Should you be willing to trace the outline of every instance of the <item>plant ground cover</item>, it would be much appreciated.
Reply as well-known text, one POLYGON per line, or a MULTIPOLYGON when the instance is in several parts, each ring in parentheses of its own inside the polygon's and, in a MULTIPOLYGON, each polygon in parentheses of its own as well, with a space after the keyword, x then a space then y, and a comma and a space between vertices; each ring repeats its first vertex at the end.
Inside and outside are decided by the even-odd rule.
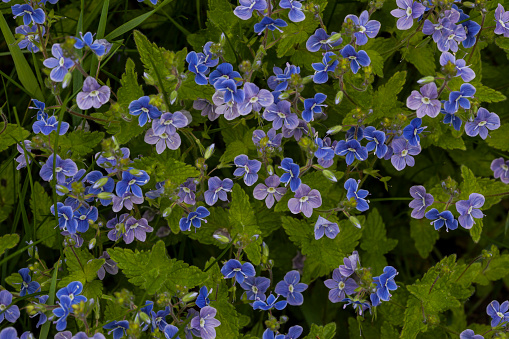
POLYGON ((0 279, 0 339, 31 338, 204 338, 321 339, 344 338, 501 338, 509 335, 509 162, 509 10, 509 1, 396 0, 352 1, 324 0, 130 0, 44 0, 40 1, 2 0, 0 22, 0 279))

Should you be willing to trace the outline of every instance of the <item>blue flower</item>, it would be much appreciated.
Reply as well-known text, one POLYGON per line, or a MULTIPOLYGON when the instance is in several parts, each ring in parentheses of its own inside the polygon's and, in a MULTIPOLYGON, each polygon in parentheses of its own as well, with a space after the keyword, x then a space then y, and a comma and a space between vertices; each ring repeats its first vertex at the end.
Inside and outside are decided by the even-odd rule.
POLYGON ((273 93, 274 97, 274 103, 278 103, 278 98, 281 93, 279 92, 286 90, 288 86, 288 82, 291 78, 292 74, 300 74, 300 67, 288 64, 287 62, 284 72, 281 68, 274 66, 273 68, 274 76, 270 76, 268 80, 268 87, 276 92, 273 93))
POLYGON ((4 318, 11 323, 15 323, 18 318, 20 317, 20 313, 18 305, 12 305, 12 294, 6 290, 2 290, 4 291, 0 291, 0 323, 3 322, 4 318))
POLYGON ((221 273, 222 273, 225 279, 235 278, 237 282, 242 283, 246 277, 253 277, 256 273, 254 267, 251 263, 247 262, 241 264, 238 260, 234 259, 229 259, 231 260, 227 261, 221 269, 221 273))
POLYGON ((455 230, 458 226, 458 221, 456 220, 451 212, 447 210, 443 212, 439 212, 435 207, 425 214, 425 217, 430 220, 434 220, 430 223, 433 224, 436 231, 445 225, 446 227, 446 231, 455 230))
POLYGON ((35 24, 40 24, 42 25, 45 21, 45 14, 43 9, 39 8, 34 10, 30 5, 26 4, 21 5, 17 4, 11 7, 12 13, 15 17, 22 16, 23 18, 24 25, 28 25, 32 22, 35 24))
MULTIPOLYGON (((339 46, 343 41, 341 37, 333 40, 330 37, 323 28, 318 28, 313 35, 310 36, 306 43, 306 48, 311 52, 316 52, 322 49, 326 51, 335 47, 339 46)), ((332 32, 332 36, 336 34, 336 32, 332 32)))
POLYGON ((195 303, 200 308, 202 308, 206 306, 209 306, 210 302, 210 300, 209 296, 212 291, 212 288, 209 292, 206 286, 202 286, 200 289, 200 290, 195 303))
POLYGON ((214 205, 219 198, 221 201, 228 201, 227 192, 231 192, 233 185, 233 181, 228 178, 221 180, 218 176, 209 178, 208 183, 208 190, 204 194, 204 198, 206 203, 210 206, 214 205))
POLYGON ((32 294, 38 291, 40 287, 39 283, 35 281, 32 281, 30 274, 29 275, 30 271, 28 268, 23 268, 18 271, 22 279, 20 294, 20 296, 24 296, 27 294, 32 294))
POLYGON ((62 183, 66 181, 66 177, 71 177, 75 175, 78 171, 76 164, 70 159, 61 159, 59 155, 56 155, 56 160, 54 160, 54 156, 55 155, 51 154, 45 164, 41 168, 39 174, 43 180, 47 181, 51 181, 53 178, 53 166, 55 161, 55 172, 57 179, 57 183, 62 183))
POLYGON ((283 169, 286 173, 281 176, 280 181, 286 185, 290 184, 290 188, 293 193, 300 187, 301 183, 301 179, 299 178, 300 168, 298 164, 295 164, 291 158, 285 158, 281 161, 281 165, 279 168, 283 169))
POLYGON ((369 57, 365 51, 361 50, 357 53, 355 50, 349 43, 340 52, 344 59, 350 59, 350 64, 352 72, 356 74, 360 68, 360 66, 367 67, 371 62, 369 57))
POLYGON ((59 307, 53 310, 52 312, 56 318, 58 318, 59 319, 53 323, 56 323, 56 329, 59 331, 64 331, 67 326, 67 318, 69 314, 73 312, 72 307, 72 302, 70 298, 66 295, 64 295, 58 300, 59 307))
POLYGON ((460 215, 458 218, 459 224, 466 229, 472 228, 475 223, 474 218, 478 219, 482 219, 484 215, 480 209, 485 203, 485 197, 481 194, 473 193, 469 195, 469 200, 461 200, 457 201, 455 205, 457 210, 460 215))
POLYGON ((249 160, 247 156, 242 154, 234 158, 234 163, 237 167, 233 174, 238 177, 244 177, 244 181, 247 186, 252 186, 258 180, 258 176, 257 172, 261 169, 261 162, 257 160, 249 160))
POLYGON ((36 113, 37 120, 43 120, 48 119, 48 115, 45 111, 45 103, 35 99, 32 99, 33 103, 34 103, 35 107, 28 107, 31 109, 36 109, 37 111, 37 115, 36 113))
POLYGON ((270 285, 270 279, 263 277, 247 277, 240 285, 245 291, 247 300, 258 300, 265 301, 266 299, 265 293, 270 285))
MULTIPOLYGON (((65 206, 63 203, 59 202, 57 204, 57 212, 58 216, 59 228, 72 234, 76 233, 78 223, 74 216, 73 210, 71 206, 65 206)), ((54 206, 55 205, 51 205, 50 210, 53 215, 55 215, 54 206)))
POLYGON ((509 301, 505 301, 500 305, 498 301, 494 300, 487 307, 487 313, 492 319, 491 323, 491 327, 496 327, 502 324, 504 326, 508 325, 505 323, 509 322, 509 301))
POLYGON ((208 72, 208 67, 204 64, 200 62, 198 54, 196 52, 192 51, 186 56, 186 62, 188 62, 188 70, 195 74, 195 82, 199 85, 207 85, 208 81, 206 75, 208 72))
POLYGON ((302 293, 304 291, 308 288, 308 284, 300 283, 300 275, 298 271, 294 270, 287 273, 282 281, 278 282, 275 288, 274 292, 286 298, 289 305, 295 306, 299 306, 303 304, 304 299, 302 293))
POLYGON ((455 116, 455 112, 450 113, 443 109, 439 112, 445 115, 443 121, 444 124, 448 124, 452 125, 455 130, 459 131, 461 128, 462 122, 461 118, 456 115, 455 116))
POLYGON ((374 126, 369 126, 363 130, 364 135, 365 139, 369 141, 366 145, 367 152, 373 151, 379 159, 383 158, 387 152, 388 148, 385 144, 386 137, 384 132, 376 130, 374 126))
POLYGON ((165 327, 169 324, 166 322, 166 318, 170 313, 170 309, 168 305, 164 310, 159 310, 157 313, 152 310, 151 313, 151 329, 153 333, 157 327, 160 331, 164 331, 165 327))
POLYGON ((303 329, 301 326, 297 325, 290 327, 288 332, 285 336, 284 339, 295 339, 299 338, 303 331, 303 329))
POLYGON ((175 336, 178 332, 178 328, 176 326, 169 324, 170 325, 166 325, 164 329, 164 334, 166 339, 180 339, 179 335, 175 337, 175 336))
POLYGON ((126 335, 126 330, 129 329, 129 322, 125 320, 121 321, 113 321, 103 326, 104 329, 111 330, 107 333, 110 334, 113 332, 113 338, 115 339, 119 339, 126 335))
MULTIPOLYGON (((48 117, 43 114, 39 115, 40 110, 38 113, 38 118, 41 118, 35 121, 32 127, 34 133, 41 133, 45 135, 48 135, 54 131, 58 130, 59 121, 57 120, 55 116, 48 117)), ((67 122, 61 121, 60 126, 59 135, 63 135, 66 133, 70 126, 67 122)))
POLYGON ((278 27, 286 27, 287 23, 283 20, 281 19, 277 19, 275 20, 269 17, 265 16, 260 22, 254 25, 254 30, 259 36, 264 30, 268 29, 271 31, 273 31, 277 29, 280 33, 281 32, 283 31, 278 27))
POLYGON ((369 193, 367 190, 362 189, 358 189, 358 185, 360 181, 356 181, 355 179, 351 178, 345 182, 344 187, 347 191, 347 198, 349 199, 354 198, 357 203, 356 209, 363 212, 369 209, 368 201, 365 199, 369 193))
POLYGON ((94 222, 97 220, 98 216, 98 212, 97 207, 93 206, 88 207, 82 206, 81 207, 77 209, 74 213, 74 217, 78 224, 77 227, 77 231, 82 233, 86 232, 89 228, 90 222, 94 222))
POLYGON ((205 207, 201 206, 199 206, 196 210, 195 212, 190 212, 187 217, 181 218, 179 224, 181 230, 183 231, 187 231, 190 229, 191 225, 195 227, 196 228, 200 228, 201 226, 201 221, 207 222, 203 219, 210 215, 210 212, 205 207))
MULTIPOLYGON (((36 24, 31 27, 26 25, 22 25, 15 28, 15 34, 21 34, 25 37, 17 43, 20 49, 26 48, 31 52, 36 53, 40 50, 35 43, 40 41, 40 36, 38 33, 38 29, 36 24)), ((45 32, 45 27, 42 27, 42 36, 45 32)))
POLYGON ((286 9, 290 9, 288 16, 291 22, 300 22, 304 20, 305 20, 305 15, 302 11, 302 5, 300 1, 294 0, 281 0, 279 4, 280 7, 286 9))
POLYGON ((331 64, 332 59, 330 58, 333 56, 337 56, 332 52, 326 52, 323 56, 321 63, 312 63, 312 66, 315 71, 313 78, 313 82, 320 84, 328 82, 328 72, 334 72, 339 62, 338 60, 334 60, 331 64))
POLYGON ((68 297, 73 305, 78 304, 83 301, 84 302, 88 301, 86 300, 88 299, 84 296, 80 295, 83 290, 83 284, 79 281, 75 281, 70 283, 65 287, 57 291, 56 295, 61 301, 63 297, 68 297))
POLYGON ((263 332, 262 339, 285 339, 285 337, 283 334, 279 334, 275 335, 275 332, 268 328, 263 332))
POLYGON ((373 306, 377 306, 380 302, 380 300, 385 301, 389 301, 391 296, 390 291, 396 290, 398 286, 396 284, 394 280, 395 277, 398 273, 394 267, 390 266, 386 266, 383 270, 384 273, 378 277, 373 278, 375 283, 377 287, 376 292, 376 296, 370 296, 373 306))
POLYGON ((368 152, 366 147, 361 146, 357 140, 353 139, 352 140, 346 141, 342 140, 337 143, 335 150, 335 154, 342 156, 346 156, 346 161, 347 165, 352 164, 355 158, 361 161, 366 160, 368 156, 368 152))
MULTIPOLYGON (((155 6, 157 4, 158 0, 150 0, 151 4, 155 6)), ((144 0, 138 0, 138 2, 144 2, 144 0)), ((116 337, 115 339, 117 339, 116 337)))
POLYGON ((154 106, 149 104, 150 99, 148 96, 144 96, 136 100, 132 101, 129 106, 129 112, 131 115, 138 116, 139 114, 139 126, 144 126, 147 121, 151 121, 151 119, 156 119, 161 116, 161 112, 154 106))
POLYGON ((64 57, 63 51, 59 44, 54 44, 52 47, 52 55, 54 56, 44 60, 43 63, 44 66, 53 69, 50 73, 50 79, 56 82, 62 82, 69 70, 69 68, 73 67, 74 63, 72 59, 64 57))
POLYGON ((381 26, 380 22, 373 20, 369 20, 369 14, 367 10, 366 10, 361 13, 360 17, 351 14, 346 16, 344 21, 346 22, 349 18, 354 24, 355 30, 354 37, 355 35, 357 45, 364 45, 368 42, 368 38, 375 38, 379 31, 381 26))
POLYGON ((306 121, 307 123, 315 119, 313 117, 315 113, 316 114, 322 113, 322 107, 327 107, 327 105, 323 104, 322 103, 326 100, 327 96, 324 94, 320 93, 316 93, 314 97, 315 98, 305 99, 304 102, 304 110, 302 113, 302 119, 306 121))
MULTIPOLYGON (((39 311, 34 315, 30 316, 31 318, 36 316, 39 315, 39 319, 36 325, 36 328, 38 328, 42 325, 47 321, 47 317, 44 311, 39 311)), ((48 295, 44 295, 42 296, 38 296, 39 304, 45 304, 47 301, 49 297, 48 295)), ((1 335, 0 338, 1 339, 1 335)))
MULTIPOLYGON (((102 192, 112 192, 115 187, 115 182, 111 177, 105 176, 99 171, 92 171, 88 173, 85 179, 85 183, 86 182, 93 185, 88 188, 88 194, 96 195, 102 192)), ((111 200, 104 199, 100 199, 100 201, 103 206, 107 206, 110 204, 111 200)))
POLYGON ((469 48, 474 46, 476 41, 476 35, 480 32, 481 26, 477 23, 475 21, 469 20, 467 21, 462 23, 462 25, 466 32, 466 39, 462 41, 462 43, 465 48, 469 48))
POLYGON ((232 101, 239 104, 243 103, 245 96, 245 92, 241 89, 237 89, 236 81, 232 79, 227 79, 229 80, 217 81, 213 86, 219 91, 224 93, 224 99, 223 97, 225 103, 232 101))
POLYGON ((233 70, 233 66, 229 63, 222 63, 212 72, 210 73, 209 78, 210 83, 218 90, 221 82, 228 80, 235 80, 235 85, 240 86, 241 82, 235 79, 242 79, 242 78, 239 72, 233 70))
POLYGON ((294 113, 291 112, 291 102, 284 100, 277 103, 278 104, 274 103, 270 105, 264 110, 263 117, 265 120, 273 122, 273 129, 278 130, 284 126, 289 129, 294 129, 298 126, 299 122, 298 116, 294 113))
POLYGON ((319 163, 322 167, 327 168, 332 165, 335 153, 334 152, 334 148, 331 144, 331 140, 327 137, 323 139, 316 137, 315 142, 318 148, 314 154, 317 158, 319 163))
POLYGON ((362 315, 367 309, 371 309, 371 305, 367 302, 364 300, 358 299, 357 295, 355 298, 345 298, 340 302, 346 302, 346 303, 343 308, 345 308, 349 305, 352 305, 357 314, 362 315))
POLYGON ((355 139, 360 142, 364 137, 364 129, 360 126, 352 126, 351 128, 347 130, 345 138, 347 142, 348 141, 354 139, 355 139))
POLYGON ((268 297, 266 301, 258 300, 253 303, 252 306, 254 310, 260 309, 265 311, 269 310, 273 308, 280 310, 284 309, 287 305, 287 301, 286 300, 278 301, 276 300, 280 297, 273 297, 275 296, 271 293, 268 297))
POLYGON ((466 61, 463 59, 458 59, 452 54, 448 52, 444 52, 440 57, 440 62, 441 66, 446 66, 449 62, 455 65, 456 71, 455 77, 460 76, 464 82, 469 82, 473 80, 476 76, 474 71, 470 67, 466 65, 466 61))
POLYGON ((235 8, 234 10, 234 14, 238 17, 243 20, 247 20, 251 18, 254 10, 262 12, 267 8, 267 5, 266 0, 240 0, 240 5, 235 8))
POLYGON ((409 143, 409 145, 414 146, 418 146, 420 143, 420 138, 419 134, 421 134, 426 127, 421 127, 422 121, 422 119, 418 118, 414 118, 410 123, 410 124, 403 129, 403 136, 409 143))
POLYGON ((452 113, 457 112, 460 106, 466 109, 470 109, 470 103, 468 99, 473 96, 476 92, 475 87, 467 83, 463 83, 460 88, 460 91, 452 91, 449 96, 449 101, 444 102, 444 108, 447 112, 452 113))
POLYGON ((126 171, 122 172, 122 181, 117 182, 116 189, 116 194, 121 197, 128 192, 132 192, 136 196, 142 198, 143 194, 140 187, 146 184, 150 179, 149 175, 144 171, 135 169, 131 167, 126 171))
POLYGON ((101 44, 97 43, 94 43, 93 38, 92 32, 88 32, 84 35, 80 32, 81 39, 75 37, 76 41, 74 47, 78 49, 81 49, 87 46, 98 56, 100 56, 104 55, 105 51, 105 46, 101 44))

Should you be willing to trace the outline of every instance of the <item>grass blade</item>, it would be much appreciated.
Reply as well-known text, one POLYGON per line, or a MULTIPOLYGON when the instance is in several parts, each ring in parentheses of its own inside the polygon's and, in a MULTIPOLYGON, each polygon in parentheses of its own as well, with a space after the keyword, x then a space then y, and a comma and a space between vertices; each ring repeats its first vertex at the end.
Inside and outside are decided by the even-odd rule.
POLYGON ((25 58, 19 47, 15 42, 16 42, 8 25, 2 13, 0 11, 0 30, 1 30, 6 42, 13 59, 18 76, 21 83, 27 91, 31 93, 32 98, 35 98, 44 102, 44 98, 41 90, 38 84, 38 81, 31 68, 25 58))

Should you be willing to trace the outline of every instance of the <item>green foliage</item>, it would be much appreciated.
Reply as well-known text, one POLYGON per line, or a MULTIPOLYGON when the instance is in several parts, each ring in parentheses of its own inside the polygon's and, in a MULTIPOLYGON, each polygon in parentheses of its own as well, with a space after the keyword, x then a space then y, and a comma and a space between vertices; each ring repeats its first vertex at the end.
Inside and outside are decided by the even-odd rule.
POLYGON ((334 323, 330 323, 324 326, 319 326, 315 324, 312 324, 310 332, 304 339, 313 339, 317 338, 324 339, 332 339, 335 337, 336 333, 336 324, 334 323))
POLYGON ((108 249, 108 253, 112 259, 116 262, 123 273, 133 285, 138 286, 145 290, 150 295, 160 292, 168 292, 172 294, 176 293, 179 289, 185 287, 189 289, 202 283, 208 278, 198 267, 191 266, 182 261, 168 258, 164 242, 158 241, 150 251, 143 251, 120 248, 112 248, 108 249))
POLYGON ((6 250, 14 248, 18 243, 20 239, 18 234, 8 234, 1 237, 0 238, 0 256, 3 255, 3 254, 6 250))
POLYGON ((141 170, 145 170, 150 176, 154 175, 157 182, 167 180, 170 184, 178 185, 184 182, 189 178, 197 177, 200 173, 196 168, 173 158, 169 152, 165 152, 165 153, 148 157, 144 157, 136 160, 134 163, 134 167, 141 170))
POLYGON ((399 92, 401 92, 406 81, 406 71, 400 71, 402 72, 397 72, 383 85, 378 88, 373 97, 373 113, 367 119, 366 123, 371 123, 383 117, 390 117, 395 115, 398 111, 396 108, 401 105, 397 101, 397 96, 399 92))
POLYGON ((59 281, 58 287, 64 287, 74 281, 79 281, 83 283, 84 289, 83 294, 88 298, 92 298, 97 299, 102 293, 102 283, 98 281, 94 281, 97 277, 97 272, 105 262, 105 259, 94 259, 92 254, 90 254, 87 250, 80 248, 73 248, 69 247, 64 250, 68 272, 68 275, 59 281))
POLYGON ((81 129, 79 129, 59 138, 59 145, 61 149, 61 153, 66 154, 69 150, 72 154, 71 159, 78 159, 92 152, 95 147, 104 139, 104 133, 96 131, 90 132, 86 132, 81 129))
POLYGON ((427 258, 433 249, 433 247, 440 236, 438 231, 434 229, 433 225, 431 225, 428 219, 424 218, 422 219, 412 219, 410 222, 410 232, 411 236, 414 240, 416 248, 422 258, 427 258))
POLYGON ((387 261, 384 255, 396 247, 398 240, 387 238, 385 226, 381 217, 376 207, 368 216, 365 223, 363 225, 363 235, 360 246, 365 252, 363 256, 363 264, 372 268, 373 273, 377 274, 378 272, 382 272, 384 267, 387 266, 387 261))
POLYGON ((56 225, 55 218, 50 212, 50 208, 53 204, 53 200, 48 195, 39 182, 34 182, 34 190, 30 199, 30 205, 32 213, 35 217, 37 229, 36 232, 37 239, 47 238, 42 243, 48 247, 55 248, 58 246, 58 236, 60 232, 59 228, 54 226, 56 225), (52 237, 46 238, 51 235, 52 237))
MULTIPOLYGON (((303 278, 304 282, 308 282, 322 276, 326 275, 343 263, 343 258, 350 254, 355 249, 362 234, 363 229, 358 229, 347 220, 343 220, 338 223, 340 232, 335 239, 331 239, 324 237, 319 240, 315 240, 313 226, 302 220, 287 216, 282 216, 282 222, 283 228, 288 235, 290 240, 301 249, 302 254, 306 256, 306 264, 304 267, 303 278)), ((364 217, 359 217, 361 224, 364 224, 364 217)))
POLYGON ((30 133, 23 128, 15 124, 8 124, 5 127, 5 122, 0 122, 0 131, 4 131, 0 135, 0 152, 5 150, 9 147, 27 138, 30 133))

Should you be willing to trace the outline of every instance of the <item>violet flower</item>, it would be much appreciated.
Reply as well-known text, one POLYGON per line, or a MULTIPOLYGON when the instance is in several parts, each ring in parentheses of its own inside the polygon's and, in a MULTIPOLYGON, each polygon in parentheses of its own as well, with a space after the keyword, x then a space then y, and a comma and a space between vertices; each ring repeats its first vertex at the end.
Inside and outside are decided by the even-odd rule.
POLYGON ((247 186, 251 186, 258 180, 258 176, 257 172, 261 169, 261 162, 257 160, 249 160, 246 155, 243 154, 236 157, 235 156, 234 163, 237 167, 233 174, 238 177, 244 176, 244 181, 247 186))
POLYGON ((137 220, 133 217, 130 217, 125 223, 125 232, 123 235, 124 242, 129 245, 135 238, 140 241, 144 242, 146 239, 146 233, 149 233, 153 231, 153 227, 149 226, 147 220, 144 218, 137 220))
POLYGON ((494 173, 494 177, 496 178, 500 178, 501 181, 506 184, 509 184, 509 160, 505 161, 504 160, 503 158, 498 158, 494 160, 493 160, 490 166, 491 169, 494 173))
POLYGON ((282 197, 286 192, 286 187, 279 187, 280 183, 280 178, 276 175, 272 175, 265 179, 265 184, 259 183, 254 189, 253 194, 255 199, 260 200, 265 200, 266 207, 270 209, 274 204, 274 200, 280 201, 282 197))
POLYGON ((52 47, 52 53, 53 57, 48 58, 43 61, 43 65, 48 68, 52 68, 52 71, 50 73, 50 79, 56 82, 62 82, 69 69, 75 64, 70 58, 64 57, 63 51, 59 44, 54 44, 52 47))
POLYGON ((472 228, 475 223, 474 218, 478 219, 482 219, 484 215, 480 209, 485 203, 485 199, 483 195, 477 193, 473 193, 469 195, 469 200, 463 200, 457 201, 455 206, 457 210, 460 215, 458 218, 460 225, 466 229, 472 228))
POLYGON ((337 223, 334 223, 329 221, 321 216, 319 216, 315 225, 314 232, 315 236, 315 240, 319 240, 320 239, 325 235, 330 239, 334 239, 339 233, 340 231, 337 223))
POLYGON ((271 92, 265 89, 259 89, 259 87, 252 83, 246 82, 243 87, 245 95, 244 103, 239 104, 238 108, 241 115, 245 115, 249 114, 253 110, 259 112, 262 107, 268 107, 274 103, 274 98, 271 93, 271 92))
POLYGON ((205 202, 210 206, 214 205, 217 201, 219 199, 223 201, 228 201, 227 195, 226 193, 231 191, 233 187, 233 181, 228 178, 221 180, 218 176, 209 178, 208 183, 208 190, 204 194, 205 202))
POLYGON ((410 189, 410 194, 414 199, 409 203, 409 207, 414 209, 411 213, 411 217, 417 219, 422 219, 424 216, 426 208, 432 205, 434 201, 434 197, 431 194, 427 193, 425 187, 420 185, 418 186, 412 186, 410 189))
POLYGON ((391 15, 397 18, 399 18, 397 22, 397 28, 400 30, 406 30, 411 28, 413 24, 413 20, 418 18, 424 14, 425 8, 420 2, 411 0, 397 0, 396 2, 399 9, 391 10, 391 15))
POLYGON ((97 109, 99 108, 109 100, 110 96, 110 88, 107 86, 100 86, 97 81, 94 77, 89 76, 85 80, 83 86, 82 91, 77 94, 77 99, 76 99, 78 107, 82 110, 87 110, 93 107, 97 109))
POLYGON ((343 276, 338 268, 333 270, 332 279, 327 279, 324 283, 326 287, 330 289, 328 297, 331 302, 336 303, 340 302, 348 295, 352 295, 355 291, 358 286, 354 279, 343 276))
POLYGON ((490 112, 484 108, 480 107, 478 110, 476 118, 472 121, 465 123, 465 133, 469 136, 473 137, 479 134, 482 139, 486 139, 490 130, 497 130, 500 126, 500 119, 498 115, 490 112))
POLYGON ((408 108, 412 109, 417 111, 417 117, 421 118, 427 115, 433 118, 439 114, 441 107, 441 103, 438 99, 438 93, 436 84, 432 82, 421 87, 420 92, 414 90, 411 94, 407 99, 406 103, 408 108))
POLYGON ((415 166, 415 161, 413 157, 414 155, 418 155, 421 151, 421 146, 411 146, 406 139, 395 139, 392 143, 393 154, 391 157, 391 162, 395 168, 399 171, 403 170, 407 165, 411 167, 415 166))
POLYGON ((315 189, 311 189, 308 185, 302 183, 295 192, 295 196, 288 201, 288 207, 293 214, 297 214, 301 212, 307 217, 311 217, 314 208, 318 208, 322 205, 322 201, 321 196, 319 191, 315 189))
POLYGON ((278 282, 274 290, 277 294, 281 295, 286 298, 289 305, 298 306, 302 305, 304 300, 302 293, 304 291, 308 288, 308 284, 300 283, 300 275, 298 271, 294 270, 287 273, 282 281, 278 282))
POLYGON ((221 325, 220 321, 215 318, 217 312, 215 308, 207 306, 200 310, 200 314, 192 319, 190 323, 192 328, 199 331, 199 336, 203 339, 212 339, 216 338, 216 333, 215 328, 221 325))
POLYGON ((145 133, 144 141, 149 144, 156 144, 156 153, 161 154, 167 148, 173 150, 175 150, 179 148, 181 144, 181 139, 178 133, 171 134, 171 135, 164 132, 159 135, 155 134, 153 129, 151 128, 145 133))

